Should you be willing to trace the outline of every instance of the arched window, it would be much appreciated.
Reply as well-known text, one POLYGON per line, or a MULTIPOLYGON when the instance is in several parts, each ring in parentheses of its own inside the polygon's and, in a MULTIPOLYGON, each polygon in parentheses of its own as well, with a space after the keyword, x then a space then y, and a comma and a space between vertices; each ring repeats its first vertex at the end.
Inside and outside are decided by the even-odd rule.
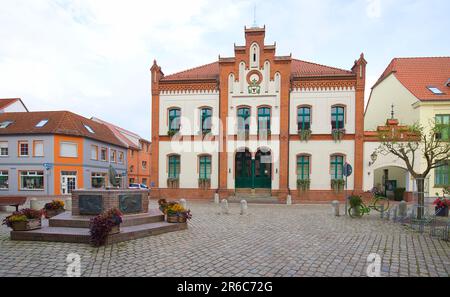
POLYGON ((134 165, 131 165, 130 167, 130 171, 131 173, 134 172, 134 165))
POLYGON ((266 133, 270 131, 271 119, 271 109, 268 107, 262 107, 258 108, 258 133, 265 132, 267 132, 266 133))
POLYGON ((210 108, 202 108, 201 111, 201 130, 203 134, 206 134, 211 132, 212 124, 212 109, 210 108))
POLYGON ((237 114, 238 120, 238 134, 239 134, 243 133, 248 134, 250 129, 250 108, 246 107, 240 107, 242 108, 238 108, 237 114))
POLYGON ((250 67, 253 68, 258 68, 259 66, 259 46, 257 43, 253 43, 251 47, 250 60, 250 67))
POLYGON ((168 177, 171 179, 179 179, 180 171, 180 156, 178 155, 171 155, 170 157, 169 155, 168 166, 168 177))
POLYGON ((310 178, 310 156, 308 155, 298 155, 297 158, 297 179, 300 180, 309 180, 310 178))
POLYGON ((280 92, 281 86, 281 77, 280 73, 277 72, 275 75, 275 90, 277 93, 280 92))
POLYGON ((212 178, 211 177, 211 156, 207 155, 204 155, 199 157, 199 179, 203 179, 203 180, 212 178))
POLYGON ((310 130, 311 128, 311 108, 307 106, 302 106, 297 108, 297 115, 298 131, 305 130, 310 130))
POLYGON ((169 109, 169 130, 172 131, 179 131, 181 122, 180 123, 181 111, 179 108, 171 108, 173 109, 169 109))
POLYGON ((334 180, 339 180, 343 179, 343 172, 344 160, 344 156, 340 155, 332 155, 330 159, 330 169, 331 179, 334 180))
POLYGON ((332 129, 344 129, 345 127, 345 107, 341 106, 333 106, 331 109, 331 121, 332 129))

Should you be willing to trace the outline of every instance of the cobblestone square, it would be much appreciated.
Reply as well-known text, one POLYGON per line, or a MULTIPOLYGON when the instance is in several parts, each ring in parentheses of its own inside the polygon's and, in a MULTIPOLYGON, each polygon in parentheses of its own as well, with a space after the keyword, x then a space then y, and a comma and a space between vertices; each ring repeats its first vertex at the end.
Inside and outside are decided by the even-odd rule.
MULTIPOLYGON (((428 233, 420 234, 398 224, 382 220, 375 214, 359 219, 351 219, 347 217, 333 217, 330 205, 261 205, 249 204, 249 215, 240 216, 239 204, 230 204, 230 215, 220 215, 220 207, 211 203, 188 203, 194 216, 186 231, 165 234, 99 248, 78 244, 31 242, 14 242, 9 240, 9 229, 4 226, 0 226, 0 276, 66 276, 67 254, 74 253, 81 255, 81 276, 186 276, 234 276, 238 277, 279 276, 289 277, 312 276, 366 276, 368 254, 377 253, 382 257, 381 276, 450 277, 450 243, 433 238, 428 233)), ((6 213, 0 213, 2 220, 6 213)), ((156 207, 155 202, 151 202, 152 207, 156 207)))

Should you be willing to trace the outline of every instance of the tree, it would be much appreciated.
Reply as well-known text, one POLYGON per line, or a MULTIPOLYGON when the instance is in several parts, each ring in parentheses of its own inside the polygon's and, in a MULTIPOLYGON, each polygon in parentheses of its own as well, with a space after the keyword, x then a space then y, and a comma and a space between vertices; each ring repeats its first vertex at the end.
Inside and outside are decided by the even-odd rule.
POLYGON ((433 120, 429 127, 425 128, 418 124, 398 129, 379 131, 379 136, 381 144, 377 150, 378 153, 385 155, 391 154, 403 160, 409 173, 415 178, 418 194, 418 199, 419 209, 417 213, 418 219, 422 219, 424 215, 424 211, 425 199, 424 195, 425 185, 425 179, 433 169, 439 167, 448 162, 450 152, 449 131, 449 125, 436 124, 433 120), (425 166, 418 166, 423 171, 417 171, 416 162, 424 161, 425 166))

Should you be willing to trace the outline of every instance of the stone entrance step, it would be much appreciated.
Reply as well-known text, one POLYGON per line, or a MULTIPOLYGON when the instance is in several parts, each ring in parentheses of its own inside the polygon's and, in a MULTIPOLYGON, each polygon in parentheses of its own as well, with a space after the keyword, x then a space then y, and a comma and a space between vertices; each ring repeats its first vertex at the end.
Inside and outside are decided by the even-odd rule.
POLYGON ((268 196, 248 195, 240 195, 238 196, 231 196, 228 198, 228 202, 231 203, 239 203, 243 200, 247 200, 247 203, 262 204, 279 204, 279 202, 277 197, 268 196))
MULTIPOLYGON (((21 241, 34 241, 57 242, 80 243, 88 244, 90 241, 89 229, 85 228, 48 227, 43 227, 42 229, 31 231, 11 231, 11 239, 21 241)), ((163 221, 164 222, 158 222, 133 226, 123 227, 121 225, 121 232, 108 237, 107 244, 111 244, 126 241, 132 240, 149 236, 159 235, 164 233, 178 231, 187 229, 188 227, 186 223, 171 224, 163 221)))
MULTIPOLYGON (((79 228, 89 228, 89 224, 91 217, 81 216, 73 216, 69 211, 64 213, 50 219, 49 224, 50 227, 79 228)), ((164 215, 158 210, 152 210, 145 214, 127 215, 123 217, 123 222, 121 226, 126 227, 158 222, 164 221, 164 215)))

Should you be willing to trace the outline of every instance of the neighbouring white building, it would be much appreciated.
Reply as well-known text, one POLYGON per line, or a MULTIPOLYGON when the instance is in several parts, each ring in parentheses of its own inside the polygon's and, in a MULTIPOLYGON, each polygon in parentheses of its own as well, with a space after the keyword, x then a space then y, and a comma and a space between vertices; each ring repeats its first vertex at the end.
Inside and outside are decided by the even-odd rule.
MULTIPOLYGON (((441 134, 447 140, 450 136, 450 57, 426 57, 422 58, 397 58, 393 59, 372 89, 371 95, 365 113, 365 130, 376 130, 378 126, 384 125, 386 117, 393 113, 392 118, 397 119, 397 125, 404 126, 412 125, 417 123, 426 128, 435 121, 445 127, 441 134)), ((378 156, 377 161, 370 166, 365 167, 364 189, 368 189, 374 184, 379 184, 383 187, 403 187, 409 192, 413 191, 413 178, 408 174, 404 162, 390 156, 378 156)), ((449 185, 449 176, 450 168, 448 162, 443 162, 442 166, 432 171, 427 182, 429 195, 434 197, 436 193, 441 193, 442 188, 449 185)), ((368 154, 380 144, 372 137, 373 142, 366 141, 364 151, 368 154)), ((416 162, 416 171, 424 171, 425 161, 418 158, 420 162, 416 162)), ((370 139, 370 135, 366 139, 370 139)))
POLYGON ((27 108, 20 98, 13 98, 11 99, 0 99, 0 113, 19 112, 28 112, 27 108))

